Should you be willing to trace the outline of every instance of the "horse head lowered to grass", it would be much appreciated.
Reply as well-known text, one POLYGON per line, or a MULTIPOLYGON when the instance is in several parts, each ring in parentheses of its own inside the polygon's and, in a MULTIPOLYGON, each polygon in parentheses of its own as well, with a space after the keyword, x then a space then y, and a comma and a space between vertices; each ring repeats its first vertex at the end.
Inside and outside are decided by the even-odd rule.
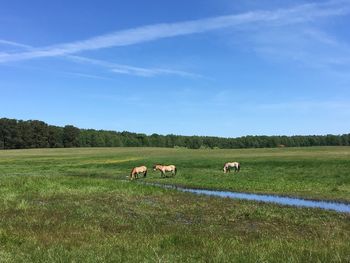
POLYGON ((147 167, 145 166, 142 166, 138 167, 134 167, 131 171, 129 178, 130 180, 137 179, 139 175, 139 174, 143 174, 143 177, 146 177, 147 173, 147 167))
POLYGON ((235 172, 239 172, 240 171, 240 167, 241 167, 240 163, 236 162, 229 162, 225 163, 225 164, 223 168, 224 173, 230 172, 231 170, 231 168, 233 168, 235 172))

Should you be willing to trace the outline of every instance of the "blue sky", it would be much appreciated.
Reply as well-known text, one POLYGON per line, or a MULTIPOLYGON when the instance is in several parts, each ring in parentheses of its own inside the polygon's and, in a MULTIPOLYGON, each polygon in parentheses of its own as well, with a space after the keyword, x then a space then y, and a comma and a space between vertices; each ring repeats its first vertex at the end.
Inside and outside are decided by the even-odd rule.
POLYGON ((232 137, 247 135, 341 134, 350 132, 350 0, 311 1, 265 0, 166 1, 162 0, 136 1, 53 1, 37 0, 30 1, 2 0, 0 5, 0 117, 24 119, 39 119, 55 125, 72 124, 81 128, 89 128, 162 134, 209 135, 232 137))

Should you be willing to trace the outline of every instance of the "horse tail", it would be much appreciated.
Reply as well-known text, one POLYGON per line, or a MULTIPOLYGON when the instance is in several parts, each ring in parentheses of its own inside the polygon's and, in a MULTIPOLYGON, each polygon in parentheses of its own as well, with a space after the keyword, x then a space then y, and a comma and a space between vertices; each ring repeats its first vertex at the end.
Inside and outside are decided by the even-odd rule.
POLYGON ((177 168, 175 167, 174 171, 175 169, 175 176, 177 173, 177 168))
POLYGON ((132 179, 133 175, 133 172, 135 168, 133 168, 130 173, 129 179, 132 179))
POLYGON ((238 163, 237 170, 238 173, 240 171, 240 167, 241 167, 240 163, 238 163))
POLYGON ((148 176, 147 175, 147 168, 144 173, 144 177, 148 176))

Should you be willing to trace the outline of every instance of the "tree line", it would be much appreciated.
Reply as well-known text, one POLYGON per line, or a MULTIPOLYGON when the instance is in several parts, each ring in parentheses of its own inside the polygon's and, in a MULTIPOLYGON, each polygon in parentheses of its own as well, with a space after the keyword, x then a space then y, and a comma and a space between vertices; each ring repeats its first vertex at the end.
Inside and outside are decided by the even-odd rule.
POLYGON ((235 138, 229 138, 206 136, 198 136, 164 135, 155 134, 149 135, 124 131, 122 132, 88 129, 80 129, 71 125, 67 125, 63 127, 49 125, 43 121, 33 120, 26 121, 13 119, 0 118, 0 149, 52 148, 75 147, 180 147, 184 147, 192 149, 207 148, 220 148, 224 149, 243 148, 261 148, 284 147, 326 146, 346 146, 350 145, 350 134, 336 135, 320 135, 298 136, 247 136, 235 138))

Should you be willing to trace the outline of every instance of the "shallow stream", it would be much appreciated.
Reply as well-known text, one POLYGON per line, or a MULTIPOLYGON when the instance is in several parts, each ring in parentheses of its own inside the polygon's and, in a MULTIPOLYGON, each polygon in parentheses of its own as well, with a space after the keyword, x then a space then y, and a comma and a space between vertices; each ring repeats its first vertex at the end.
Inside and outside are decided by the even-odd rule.
POLYGON ((181 187, 170 185, 154 183, 145 183, 143 184, 156 186, 164 188, 175 189, 182 192, 188 192, 201 195, 211 196, 215 196, 223 198, 239 199, 257 201, 269 203, 274 203, 284 205, 300 207, 317 208, 328 210, 332 210, 345 213, 350 213, 350 204, 341 203, 328 201, 321 201, 307 200, 299 198, 287 197, 274 195, 243 193, 229 191, 209 190, 197 189, 181 187))

